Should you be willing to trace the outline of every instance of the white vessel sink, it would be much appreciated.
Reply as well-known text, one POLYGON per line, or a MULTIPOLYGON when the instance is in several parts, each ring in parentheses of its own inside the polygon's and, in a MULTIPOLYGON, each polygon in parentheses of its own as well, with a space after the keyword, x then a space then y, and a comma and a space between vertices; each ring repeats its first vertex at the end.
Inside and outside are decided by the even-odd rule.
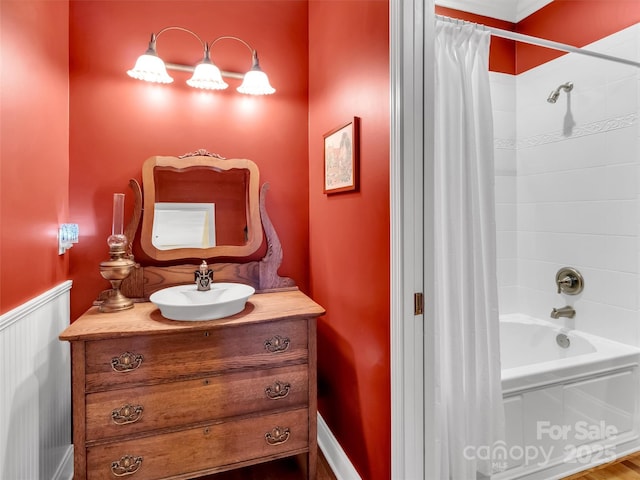
POLYGON ((150 301, 157 305, 164 317, 172 320, 187 321, 200 321, 217 319, 233 315, 242 311, 248 298, 255 292, 254 288, 248 285, 235 283, 212 283, 209 291, 198 291, 196 285, 182 285, 166 288, 153 293, 150 297, 150 301))

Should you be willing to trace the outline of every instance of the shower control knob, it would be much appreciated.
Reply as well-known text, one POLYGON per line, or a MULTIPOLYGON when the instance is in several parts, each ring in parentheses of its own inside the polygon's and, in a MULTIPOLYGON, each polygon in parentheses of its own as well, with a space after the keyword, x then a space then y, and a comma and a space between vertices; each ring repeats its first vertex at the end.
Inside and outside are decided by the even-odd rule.
POLYGON ((571 288, 574 284, 574 280, 572 277, 568 276, 558 281, 558 293, 561 293, 562 289, 571 288))
POLYGON ((562 293, 570 295, 575 295, 581 293, 584 287, 584 281, 583 277, 579 271, 572 267, 564 267, 559 269, 555 279, 557 287, 557 293, 562 293))

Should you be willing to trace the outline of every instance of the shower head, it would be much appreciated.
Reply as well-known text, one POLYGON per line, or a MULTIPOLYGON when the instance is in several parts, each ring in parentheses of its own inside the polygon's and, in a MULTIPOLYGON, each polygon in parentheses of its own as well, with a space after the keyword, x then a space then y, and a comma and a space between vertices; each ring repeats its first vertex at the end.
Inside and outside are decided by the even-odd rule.
POLYGON ((560 90, 559 89, 555 89, 557 90, 552 91, 547 99, 547 102, 555 104, 560 94, 560 90))
POLYGON ((547 102, 552 103, 556 103, 562 89, 566 92, 570 92, 573 88, 573 83, 571 82, 566 82, 551 92, 547 99, 547 102))

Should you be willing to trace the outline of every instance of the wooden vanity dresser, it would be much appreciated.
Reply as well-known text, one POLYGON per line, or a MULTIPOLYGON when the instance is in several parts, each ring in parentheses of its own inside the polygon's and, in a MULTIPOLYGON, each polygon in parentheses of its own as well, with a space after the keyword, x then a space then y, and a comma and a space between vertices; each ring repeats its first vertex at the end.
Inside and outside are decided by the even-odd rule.
MULTIPOLYGON (((72 358, 74 473, 75 480, 113 479, 123 477, 139 480, 164 479, 189 479, 289 456, 306 457, 307 478, 315 480, 317 455, 316 318, 324 313, 323 308, 297 289, 293 280, 277 274, 283 258, 282 247, 264 206, 268 183, 259 188, 259 169, 250 159, 227 159, 201 150, 181 157, 151 157, 143 163, 144 203, 140 185, 133 179, 130 183, 135 199, 134 214, 126 230, 131 260, 137 231, 141 232, 137 243, 151 261, 136 264, 121 286, 125 296, 136 300, 132 308, 104 314, 94 306, 62 332, 60 339, 71 343, 72 358), (170 265, 164 263, 206 258, 213 272, 213 281, 243 283, 256 289, 241 312, 225 318, 203 321, 177 321, 166 319, 148 297, 156 291, 176 285, 193 284, 198 264, 170 265), (215 204, 215 229, 207 222, 207 239, 215 238, 215 246, 186 245, 176 248, 157 242, 155 210, 164 202, 185 213, 204 205, 212 212, 215 204), (250 260, 261 245, 265 253, 261 260, 250 260), (229 257, 241 259, 236 263, 215 263, 229 257)), ((104 291, 98 303, 111 293, 104 291)), ((175 227, 163 224, 165 231, 175 227)))
POLYGON ((125 476, 134 479, 187 479, 292 455, 308 455, 308 478, 315 478, 316 452, 316 319, 325 310, 298 290, 252 295, 243 312, 224 319, 200 322, 182 322, 164 319, 153 303, 137 303, 133 309, 116 313, 101 313, 94 307, 77 320, 60 335, 60 339, 71 342, 72 354, 73 407, 75 462, 75 479, 112 479, 125 476))

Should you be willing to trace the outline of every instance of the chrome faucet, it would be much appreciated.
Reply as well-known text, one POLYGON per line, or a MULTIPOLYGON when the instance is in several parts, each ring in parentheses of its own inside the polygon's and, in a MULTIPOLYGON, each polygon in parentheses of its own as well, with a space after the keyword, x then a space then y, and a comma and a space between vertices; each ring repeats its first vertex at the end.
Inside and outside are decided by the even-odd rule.
POLYGON ((574 308, 570 306, 566 306, 557 309, 553 307, 551 314, 550 313, 551 318, 557 319, 561 317, 573 318, 575 316, 576 312, 574 308))

